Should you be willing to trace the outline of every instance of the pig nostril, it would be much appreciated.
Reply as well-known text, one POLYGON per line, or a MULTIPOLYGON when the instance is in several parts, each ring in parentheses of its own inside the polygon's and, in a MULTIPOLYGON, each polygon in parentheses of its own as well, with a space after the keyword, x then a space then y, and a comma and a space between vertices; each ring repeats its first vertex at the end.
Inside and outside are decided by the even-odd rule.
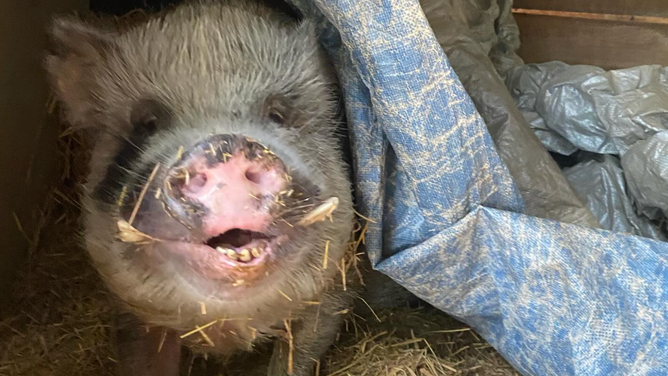
POLYGON ((245 175, 246 179, 256 184, 260 184, 262 180, 262 173, 257 171, 256 171, 249 170, 245 172, 245 175))
POLYGON ((196 193, 200 191, 205 185, 207 181, 207 175, 199 173, 194 175, 190 176, 187 182, 184 181, 184 189, 192 193, 196 193))
POLYGON ((190 182, 190 186, 197 188, 201 188, 206 184, 207 180, 207 179, 206 175, 202 174, 197 174, 192 178, 190 182))

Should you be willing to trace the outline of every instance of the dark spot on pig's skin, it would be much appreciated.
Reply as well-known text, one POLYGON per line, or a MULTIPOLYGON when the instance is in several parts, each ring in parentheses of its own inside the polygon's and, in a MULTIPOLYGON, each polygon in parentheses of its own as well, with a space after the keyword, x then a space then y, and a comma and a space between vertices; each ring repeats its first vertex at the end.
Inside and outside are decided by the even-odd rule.
MULTIPOLYGON (((154 100, 145 100, 137 102, 130 117, 130 121, 132 125, 132 130, 130 134, 121 141, 120 146, 102 181, 96 187, 93 194, 94 198, 102 203, 111 205, 115 203, 118 198, 117 195, 123 190, 123 186, 128 183, 128 176, 127 172, 142 152, 143 147, 149 138, 159 127, 164 129, 169 117, 168 112, 160 103, 154 100)), ((146 174, 139 174, 143 177, 148 177, 153 167, 148 165, 146 174)))

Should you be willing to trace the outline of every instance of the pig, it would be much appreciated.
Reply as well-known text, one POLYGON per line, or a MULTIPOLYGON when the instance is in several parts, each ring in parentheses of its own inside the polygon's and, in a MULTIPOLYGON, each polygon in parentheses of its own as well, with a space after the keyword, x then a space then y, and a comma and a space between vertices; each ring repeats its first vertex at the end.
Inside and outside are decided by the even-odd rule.
POLYGON ((184 3, 126 25, 71 16, 56 17, 50 29, 53 45, 44 62, 65 120, 92 140, 91 158, 82 201, 83 245, 109 290, 121 301, 125 313, 118 331, 118 375, 178 375, 184 348, 216 358, 250 350, 261 344, 274 343, 266 375, 308 375, 335 339, 344 315, 353 303, 355 288, 349 253, 354 216, 349 170, 342 158, 337 129, 343 122, 336 76, 317 40, 314 25, 259 2, 202 0, 184 3))

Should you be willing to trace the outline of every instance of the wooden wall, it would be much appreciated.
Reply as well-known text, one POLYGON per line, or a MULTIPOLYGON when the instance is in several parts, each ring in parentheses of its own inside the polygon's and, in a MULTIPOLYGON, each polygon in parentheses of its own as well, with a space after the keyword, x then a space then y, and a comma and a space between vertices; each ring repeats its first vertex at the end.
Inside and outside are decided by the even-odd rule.
POLYGON ((11 283, 14 279, 16 269, 26 261, 26 250, 28 245, 15 220, 16 215, 27 235, 31 237, 37 223, 33 214, 42 207, 48 188, 57 178, 57 166, 55 156, 59 128, 47 114, 46 105, 49 93, 43 59, 48 43, 46 31, 53 15, 76 10, 85 10, 88 6, 88 0, 0 0, 0 182, 0 281, 0 311, 5 308, 11 283))
POLYGON ((519 53, 526 63, 560 60, 570 64, 588 64, 600 66, 608 69, 629 67, 646 64, 659 64, 668 67, 668 0, 515 0, 513 6, 515 10, 515 17, 520 28, 522 44, 519 53), (553 11, 551 15, 525 13, 540 13, 540 11, 553 11))

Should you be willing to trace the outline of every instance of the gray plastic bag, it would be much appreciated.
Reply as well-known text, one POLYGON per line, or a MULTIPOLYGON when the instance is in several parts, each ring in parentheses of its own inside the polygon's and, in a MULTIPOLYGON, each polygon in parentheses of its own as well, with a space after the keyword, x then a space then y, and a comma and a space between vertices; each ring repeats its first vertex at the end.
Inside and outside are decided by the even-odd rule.
POLYGON ((626 233, 660 240, 664 241, 666 239, 657 228, 653 225, 649 219, 636 213, 632 200, 628 195, 623 171, 618 158, 610 155, 603 155, 597 160, 590 160, 565 169, 564 174, 581 198, 598 219, 603 228, 620 233, 626 233))
POLYGON ((634 143, 621 159, 621 164, 624 170, 630 194, 632 195, 639 211, 648 217, 654 219, 668 216, 668 132, 662 132, 654 135, 646 140, 634 143))
POLYGON ((581 65, 571 66, 562 62, 538 63, 511 68, 506 79, 506 84, 517 104, 542 142, 550 150, 567 156, 579 149, 596 153, 622 155, 634 144, 668 128, 668 69, 660 66, 642 66, 619 70, 607 71, 597 67, 581 65))

